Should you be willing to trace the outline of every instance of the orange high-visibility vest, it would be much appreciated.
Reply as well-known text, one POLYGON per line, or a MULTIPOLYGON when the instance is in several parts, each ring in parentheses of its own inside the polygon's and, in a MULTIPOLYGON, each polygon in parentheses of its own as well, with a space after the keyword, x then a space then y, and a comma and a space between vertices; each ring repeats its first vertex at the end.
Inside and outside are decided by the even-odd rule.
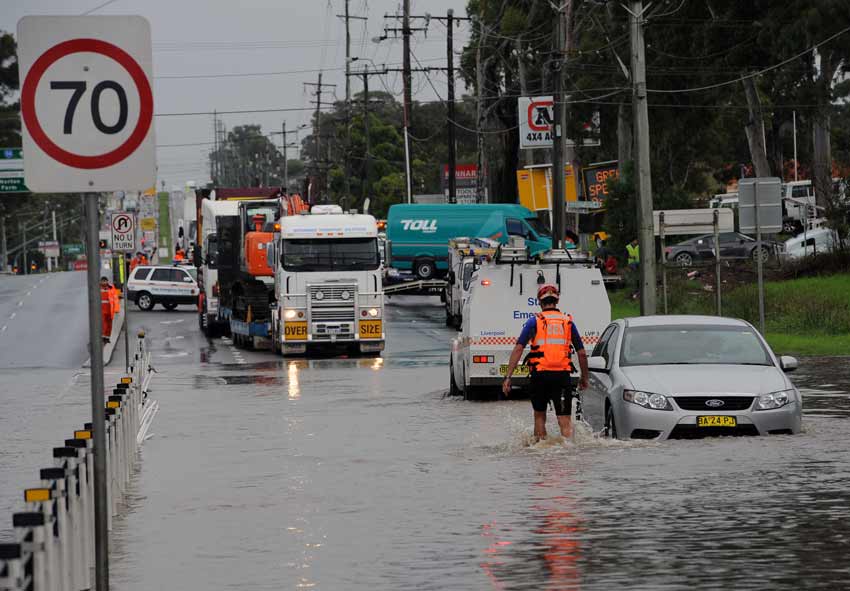
POLYGON ((527 362, 532 371, 572 371, 571 353, 572 316, 556 310, 546 310, 536 315, 536 334, 531 346, 531 351, 527 357, 527 362))

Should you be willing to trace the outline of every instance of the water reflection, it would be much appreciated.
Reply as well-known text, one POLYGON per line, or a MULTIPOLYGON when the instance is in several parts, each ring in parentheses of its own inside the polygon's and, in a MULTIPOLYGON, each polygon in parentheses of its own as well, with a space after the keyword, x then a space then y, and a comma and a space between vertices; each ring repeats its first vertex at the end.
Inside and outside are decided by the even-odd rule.
POLYGON ((295 361, 291 361, 288 365, 288 398, 291 400, 298 400, 301 396, 299 380, 299 370, 298 365, 295 361))

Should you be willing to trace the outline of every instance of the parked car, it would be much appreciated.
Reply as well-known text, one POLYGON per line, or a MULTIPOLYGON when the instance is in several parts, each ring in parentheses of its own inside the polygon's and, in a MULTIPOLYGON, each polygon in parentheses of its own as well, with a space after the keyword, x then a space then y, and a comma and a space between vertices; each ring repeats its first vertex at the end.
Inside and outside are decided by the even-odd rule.
POLYGON ((800 432, 802 402, 800 394, 785 373, 797 369, 797 360, 788 356, 776 357, 762 336, 744 320, 706 316, 648 316, 615 321, 606 328, 591 354, 589 386, 582 395, 583 414, 592 426, 615 438, 658 439, 727 435, 793 434, 800 432))
POLYGON ((786 241, 782 253, 783 257, 789 259, 796 259, 820 253, 828 252, 835 248, 837 243, 835 232, 829 228, 818 228, 820 229, 810 230, 786 241))
MULTIPOLYGON (((705 234, 679 243, 675 245, 666 247, 665 251, 667 260, 682 266, 690 266, 698 261, 715 258, 714 234, 705 234)), ((737 258, 741 259, 750 258, 756 261, 757 251, 757 241, 752 237, 736 232, 722 232, 719 235, 720 253, 721 258, 737 258)), ((763 263, 768 260, 771 255, 777 251, 778 243, 762 239, 761 249, 763 263)))
POLYGON ((181 304, 189 304, 196 305, 198 301, 199 289, 193 274, 196 270, 178 266, 139 266, 134 269, 128 280, 127 287, 129 300, 134 302, 141 310, 148 311, 153 309, 156 304, 160 304, 168 310, 172 310, 181 304))

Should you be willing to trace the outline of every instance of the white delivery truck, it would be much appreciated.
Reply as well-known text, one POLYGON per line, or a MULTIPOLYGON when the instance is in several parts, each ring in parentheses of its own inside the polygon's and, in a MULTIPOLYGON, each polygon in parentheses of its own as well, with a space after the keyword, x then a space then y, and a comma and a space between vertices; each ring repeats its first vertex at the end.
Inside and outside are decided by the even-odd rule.
MULTIPOLYGON (((572 315, 587 350, 592 349, 611 319, 611 308, 601 273, 588 258, 571 258, 567 251, 547 251, 532 259, 521 238, 512 238, 511 243, 500 248, 494 260, 480 266, 472 277, 469 295, 463 307, 463 323, 461 331, 453 341, 450 362, 450 393, 472 399, 493 396, 498 392, 507 370, 510 354, 526 321, 541 310, 535 295, 540 283, 558 284, 561 294, 559 310, 572 315)), ((512 382, 518 386, 524 386, 528 377, 528 367, 523 364, 516 367, 512 382)), ((578 369, 577 359, 574 354, 574 368, 578 369)))
POLYGON ((198 305, 199 326, 206 335, 212 337, 227 331, 228 320, 220 316, 218 273, 216 257, 218 252, 217 235, 218 221, 223 217, 239 217, 239 201, 217 201, 205 198, 201 202, 202 235, 201 240, 200 260, 197 260, 197 280, 200 293, 198 305))
POLYGON ((384 300, 376 219, 369 215, 336 213, 342 210, 323 207, 313 209, 313 213, 282 217, 270 250, 270 260, 275 270, 275 301, 271 314, 272 322, 271 333, 274 350, 285 354, 305 354, 310 348, 345 347, 352 353, 376 356, 384 349, 385 339, 383 320, 384 300))
POLYGON ((462 321, 462 311, 463 303, 468 295, 471 278, 476 265, 494 256, 499 245, 497 241, 486 238, 472 238, 460 237, 449 240, 448 259, 448 272, 446 278, 446 284, 443 295, 446 311, 446 325, 460 328, 462 321))

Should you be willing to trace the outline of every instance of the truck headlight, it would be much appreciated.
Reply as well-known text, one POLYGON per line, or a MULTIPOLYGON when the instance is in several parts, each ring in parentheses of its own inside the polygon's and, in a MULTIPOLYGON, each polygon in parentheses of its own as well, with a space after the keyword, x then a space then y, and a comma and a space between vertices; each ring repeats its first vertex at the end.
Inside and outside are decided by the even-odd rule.
POLYGON ((793 399, 793 390, 785 390, 761 395, 757 397, 755 405, 755 410, 764 410, 777 409, 790 403, 793 399))
POLYGON ((659 394, 641 391, 627 390, 623 390, 623 397, 624 400, 645 408, 656 410, 673 410, 672 406, 666 396, 659 394))
POLYGON ((377 317, 379 313, 378 309, 374 308, 372 308, 368 310, 368 312, 369 316, 373 317, 377 317))
POLYGON ((287 309, 284 313, 284 318, 288 320, 291 320, 295 318, 297 313, 296 310, 291 309, 287 309))

